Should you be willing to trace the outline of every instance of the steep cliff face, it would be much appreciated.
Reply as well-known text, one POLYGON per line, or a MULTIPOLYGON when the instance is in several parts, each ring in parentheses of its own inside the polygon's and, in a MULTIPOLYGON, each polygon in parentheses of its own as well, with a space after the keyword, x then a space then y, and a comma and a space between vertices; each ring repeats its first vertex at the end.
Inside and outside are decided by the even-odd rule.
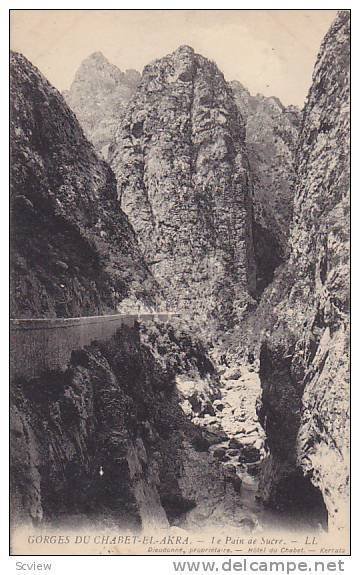
POLYGON ((11 257, 12 269, 11 314, 16 317, 61 316, 93 315, 115 309, 119 302, 129 296, 150 303, 154 302, 157 287, 141 256, 133 230, 124 213, 120 210, 116 197, 116 182, 111 169, 97 157, 92 145, 86 140, 74 115, 67 106, 62 97, 32 65, 21 54, 11 54, 11 257))
POLYGON ((348 499, 349 395, 349 156, 349 12, 343 11, 339 15, 323 41, 313 75, 313 82, 306 102, 297 158, 296 188, 294 208, 294 220, 291 238, 291 255, 282 277, 282 298, 272 312, 273 326, 262 346, 260 357, 260 374, 263 390, 263 403, 260 413, 268 435, 271 454, 263 473, 262 484, 262 498, 277 506, 285 494, 295 494, 296 490, 305 497, 309 494, 320 502, 309 481, 320 491, 328 512, 330 526, 341 528, 347 527, 348 499))
POLYGON ((234 81, 231 85, 237 105, 245 122, 246 128, 246 146, 253 179, 254 237, 254 242, 257 265, 257 287, 259 294, 272 281, 274 269, 288 256, 288 242, 294 197, 294 161, 301 118, 300 110, 293 106, 284 107, 276 97, 265 97, 259 94, 254 96, 238 82, 234 81))
POLYGON ((127 104, 140 81, 140 73, 135 70, 127 70, 123 72, 116 66, 110 63, 101 52, 95 52, 82 62, 77 72, 69 90, 63 93, 65 100, 76 115, 87 137, 94 145, 96 149, 106 160, 109 146, 112 141, 120 119, 124 113, 127 104))
POLYGON ((217 380, 214 368, 200 342, 191 338, 179 328, 155 326, 151 327, 123 328, 106 344, 99 342, 73 354, 69 367, 64 373, 50 373, 43 377, 14 382, 12 387, 11 418, 11 506, 14 527, 26 523, 76 527, 90 525, 101 527, 134 529, 175 525, 201 528, 205 526, 229 527, 248 514, 241 506, 239 493, 225 475, 225 471, 219 462, 210 458, 208 452, 210 434, 193 425, 179 405, 183 398, 177 386, 177 379, 192 381, 195 388, 206 390, 205 394, 198 393, 198 401, 208 399, 215 391, 217 380))
POLYGON ((216 66, 185 45, 172 54, 145 67, 140 85, 130 103, 110 151, 110 162, 118 179, 118 192, 122 207, 134 227, 146 260, 154 275, 163 286, 170 305, 209 327, 230 326, 239 319, 252 301, 251 295, 255 292, 255 268, 252 237, 251 187, 245 147, 245 130, 230 88, 216 66))
MULTIPOLYGON (((284 107, 277 98, 268 98, 261 95, 252 96, 237 80, 230 83, 236 103, 246 126, 246 148, 252 174, 254 219, 253 226, 254 244, 257 272, 256 282, 258 295, 272 281, 274 269, 283 261, 288 254, 289 225, 292 217, 294 172, 294 157, 300 122, 300 111, 294 106, 284 107)), ((68 92, 64 92, 65 99, 76 115, 87 136, 97 149, 107 158, 109 147, 115 137, 116 129, 124 118, 126 107, 140 81, 140 74, 132 70, 123 72, 104 57, 100 52, 90 55, 81 65, 68 92)))

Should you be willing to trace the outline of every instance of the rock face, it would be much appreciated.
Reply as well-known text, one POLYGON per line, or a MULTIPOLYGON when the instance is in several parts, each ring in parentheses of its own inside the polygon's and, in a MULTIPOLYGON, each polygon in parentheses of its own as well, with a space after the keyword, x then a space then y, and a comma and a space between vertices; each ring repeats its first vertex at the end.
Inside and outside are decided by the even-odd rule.
POLYGON ((294 106, 284 107, 276 97, 265 97, 259 94, 254 96, 236 80, 231 85, 237 105, 246 124, 246 144, 253 181, 254 235, 254 242, 257 265, 257 289, 259 294, 272 281, 274 270, 288 256, 288 242, 294 197, 294 183, 295 179, 294 166, 295 151, 298 143, 298 136, 301 117, 300 111, 294 106))
POLYGON ((273 311, 274 326, 262 346, 260 357, 260 375, 263 390, 261 416, 267 433, 271 455, 264 468, 261 488, 263 499, 276 506, 285 498, 296 499, 296 493, 311 506, 322 507, 325 502, 330 528, 347 528, 348 522, 349 473, 348 466, 349 434, 349 249, 349 12, 341 11, 323 41, 313 75, 313 82, 306 102, 297 158, 296 187, 290 259, 279 282, 282 287, 282 297, 273 311))
POLYGON ((91 526, 134 529, 175 525, 196 528, 207 526, 232 526, 244 515, 237 491, 226 479, 220 464, 210 460, 207 450, 209 443, 201 431, 191 423, 180 408, 176 379, 181 376, 206 381, 210 386, 216 383, 215 371, 200 342, 192 340, 180 329, 160 327, 122 328, 107 345, 99 342, 73 354, 70 365, 65 372, 48 374, 42 378, 18 381, 12 386, 11 419, 11 508, 14 527, 23 523, 75 527, 91 526))
POLYGON ((150 303, 155 302, 157 286, 143 260, 132 228, 117 202, 115 178, 110 168, 98 158, 91 144, 86 140, 76 119, 56 89, 20 54, 11 54, 11 255, 12 271, 11 312, 14 317, 67 316, 93 315, 116 309, 116 305, 128 296, 150 303))
MULTIPOLYGON (((246 126, 246 147, 252 176, 254 217, 253 230, 256 265, 256 292, 258 296, 272 280, 275 268, 288 256, 288 246, 289 226, 292 216, 294 172, 294 157, 300 121, 300 111, 294 106, 284 107, 277 98, 267 98, 261 95, 253 96, 239 82, 235 81, 230 84, 238 108, 246 126)), ((86 134, 98 150, 107 158, 109 146, 115 137, 116 129, 124 119, 126 106, 133 96, 141 76, 133 71, 122 72, 98 52, 93 54, 82 63, 68 92, 64 93, 64 97, 77 116, 86 134)), ((165 92, 169 90, 167 79, 162 85, 164 89, 164 99, 158 106, 158 114, 163 114, 169 123, 173 119, 166 109, 169 105, 168 96, 165 101, 165 92)), ((137 102, 127 117, 127 121, 131 122, 131 114, 140 113, 138 107, 145 103, 137 95, 137 102)), ((128 149, 128 140, 120 143, 121 155, 128 149)), ((209 124, 217 117, 214 113, 205 117, 209 124)), ((168 165, 170 171, 179 172, 179 166, 168 165)), ((174 86, 173 98, 179 97, 178 86, 174 86)), ((148 84, 145 80, 142 86, 142 93, 147 92, 148 84)), ((215 98, 211 105, 213 110, 220 105, 215 98)), ((131 143, 134 147, 139 144, 139 138, 131 143)), ((174 118, 180 113, 172 109, 174 118)), ((145 107, 151 106, 150 97, 145 107)), ((149 146, 154 147, 153 137, 149 146)), ((158 67, 153 73, 160 73, 158 67)), ((159 131, 159 126, 152 131, 159 131)), ((199 130, 204 131, 201 124, 199 130)), ((115 149, 119 146, 118 140, 115 149)))
POLYGON ((110 63, 101 52, 95 52, 83 61, 77 72, 69 90, 64 92, 64 97, 70 107, 75 113, 87 137, 94 145, 96 149, 106 160, 109 146, 113 139, 117 127, 128 102, 140 81, 141 75, 135 70, 127 70, 123 72, 116 66, 110 63))
POLYGON ((252 234, 251 186, 249 179, 249 169, 245 149, 245 130, 231 90, 216 65, 197 54, 190 47, 182 46, 172 54, 145 67, 141 82, 129 105, 109 154, 110 162, 118 179, 118 192, 122 207, 134 227, 146 260, 156 278, 163 287, 171 306, 189 315, 195 322, 206 323, 208 329, 233 325, 248 307, 256 290, 256 278, 252 234))

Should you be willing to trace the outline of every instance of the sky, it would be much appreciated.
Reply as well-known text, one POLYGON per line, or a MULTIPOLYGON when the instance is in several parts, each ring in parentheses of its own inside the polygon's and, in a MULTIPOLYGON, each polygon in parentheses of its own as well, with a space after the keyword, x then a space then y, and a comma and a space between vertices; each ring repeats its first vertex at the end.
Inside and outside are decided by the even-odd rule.
POLYGON ((336 15, 335 10, 11 10, 11 48, 22 53, 61 91, 68 89, 82 60, 95 51, 101 51, 108 60, 123 70, 131 68, 141 71, 149 62, 170 53, 183 44, 191 45, 195 51, 216 62, 228 81, 238 80, 254 94, 260 93, 266 96, 276 96, 286 105, 293 104, 302 107, 311 83, 312 73, 321 42, 336 15))

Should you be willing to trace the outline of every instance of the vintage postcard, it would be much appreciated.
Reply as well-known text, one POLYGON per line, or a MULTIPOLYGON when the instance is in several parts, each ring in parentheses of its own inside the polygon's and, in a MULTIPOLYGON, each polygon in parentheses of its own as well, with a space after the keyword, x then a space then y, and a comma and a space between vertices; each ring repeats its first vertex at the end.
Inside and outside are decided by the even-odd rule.
POLYGON ((25 10, 10 10, 11 277, 10 360, 11 555, 349 555, 349 282, 350 10, 25 10))

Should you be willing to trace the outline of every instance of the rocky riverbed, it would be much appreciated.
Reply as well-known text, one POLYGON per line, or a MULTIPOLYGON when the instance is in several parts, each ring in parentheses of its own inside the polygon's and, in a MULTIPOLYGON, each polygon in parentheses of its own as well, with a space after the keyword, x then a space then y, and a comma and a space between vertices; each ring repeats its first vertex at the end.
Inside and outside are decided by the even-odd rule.
MULTIPOLYGON (((313 509, 308 509, 305 499, 310 495, 304 493, 304 508, 300 505, 293 507, 291 515, 280 506, 268 506, 264 500, 262 490, 262 477, 267 471, 272 459, 264 429, 260 421, 262 404, 261 399, 262 394, 258 359, 253 362, 236 365, 233 361, 217 350, 211 355, 219 376, 218 386, 214 386, 214 381, 203 379, 201 383, 181 377, 177 377, 177 386, 180 397, 180 406, 193 425, 199 428, 207 445, 207 452, 211 466, 220 467, 229 495, 234 492, 240 497, 234 520, 241 529, 250 532, 275 531, 300 531, 310 529, 321 534, 326 524, 326 518, 324 512, 317 499, 313 499, 313 509)), ((295 484, 293 496, 297 491, 295 484)))
POLYGON ((262 461, 267 454, 265 433, 259 421, 256 409, 261 390, 259 377, 255 366, 251 365, 233 366, 221 363, 221 354, 215 352, 213 359, 218 362, 218 372, 220 376, 219 387, 215 390, 185 379, 178 379, 177 384, 180 393, 182 409, 194 425, 200 428, 209 445, 208 450, 212 463, 221 465, 223 469, 225 480, 236 492, 241 493, 242 507, 246 514, 241 520, 242 526, 250 529, 261 528, 259 521, 259 503, 256 497, 260 467, 262 461))

